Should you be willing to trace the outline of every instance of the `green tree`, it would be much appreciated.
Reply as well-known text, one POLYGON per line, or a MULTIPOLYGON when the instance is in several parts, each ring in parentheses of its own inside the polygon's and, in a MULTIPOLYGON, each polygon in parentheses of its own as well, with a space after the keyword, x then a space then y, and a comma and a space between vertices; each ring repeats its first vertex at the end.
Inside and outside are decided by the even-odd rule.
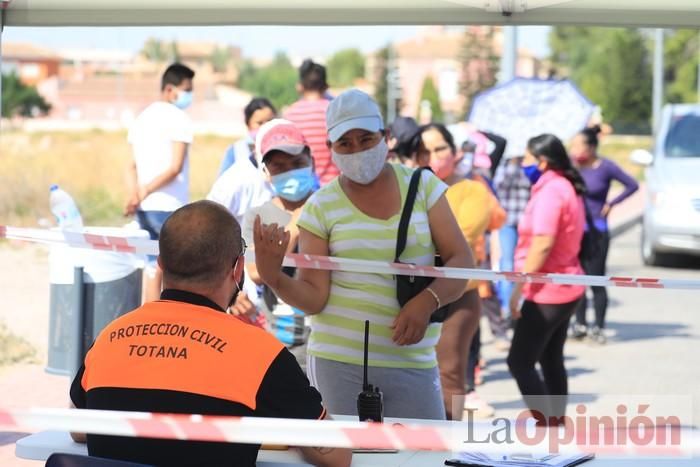
POLYGON ((651 114, 651 94, 652 84, 650 54, 645 38, 637 29, 584 28, 555 27, 551 33, 550 44, 552 51, 552 61, 559 77, 569 77, 577 84, 585 95, 595 103, 600 105, 607 120, 620 127, 647 125, 651 114))
POLYGON ((227 47, 219 47, 217 46, 210 56, 210 62, 215 72, 222 73, 227 71, 232 59, 231 50, 227 47))
POLYGON ((462 65, 462 78, 460 84, 460 94, 465 97, 463 112, 465 117, 471 108, 473 100, 476 94, 490 88, 496 84, 496 76, 499 69, 499 59, 493 48, 495 31, 495 27, 485 27, 480 29, 467 28, 462 41, 459 58, 462 65))
POLYGON ((420 106, 423 101, 427 101, 430 103, 431 115, 431 120, 437 122, 443 121, 444 115, 441 107, 439 94, 432 77, 428 76, 424 80, 421 92, 418 114, 420 114, 420 106))
POLYGON ((327 63, 328 77, 330 86, 343 87, 352 86, 357 78, 363 77, 365 73, 365 60, 363 54, 357 49, 351 48, 338 51, 331 56, 327 63))
POLYGON ((672 103, 680 103, 697 102, 700 98, 698 94, 698 65, 700 53, 700 31, 683 29, 675 31, 667 36, 665 42, 665 69, 666 99, 672 103))
POLYGON ((153 38, 149 38, 144 44, 141 53, 144 57, 151 61, 156 62, 161 62, 165 61, 168 57, 164 47, 161 41, 157 39, 153 38))
POLYGON ((168 61, 173 62, 180 62, 181 59, 178 48, 177 43, 174 39, 169 45, 168 50, 167 57, 168 61))
POLYGON ((39 115, 48 113, 51 107, 37 91, 35 87, 26 85, 22 83, 16 73, 2 74, 2 106, 1 110, 2 116, 7 117, 19 116, 26 117, 34 117, 39 115))
POLYGON ((268 98, 278 110, 296 101, 298 97, 295 86, 298 79, 297 71, 292 65, 287 56, 282 52, 278 52, 273 60, 269 65, 262 67, 257 67, 248 61, 243 64, 241 68, 238 80, 239 87, 257 96, 262 96, 268 98))

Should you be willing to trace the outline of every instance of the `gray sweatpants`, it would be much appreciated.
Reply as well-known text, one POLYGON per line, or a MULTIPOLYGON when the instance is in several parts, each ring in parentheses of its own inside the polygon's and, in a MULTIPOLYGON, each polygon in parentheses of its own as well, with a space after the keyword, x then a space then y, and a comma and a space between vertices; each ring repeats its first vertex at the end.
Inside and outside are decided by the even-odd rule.
MULTIPOLYGON (((430 369, 417 369, 368 367, 368 378, 370 383, 379 388, 383 394, 384 410, 384 417, 426 419, 445 420, 445 411, 442 396, 439 370, 437 366, 430 369)), ((324 405, 330 414, 349 415, 357 415, 357 396, 362 390, 363 366, 329 360, 307 355, 307 374, 312 385, 318 389, 322 396, 324 405)))

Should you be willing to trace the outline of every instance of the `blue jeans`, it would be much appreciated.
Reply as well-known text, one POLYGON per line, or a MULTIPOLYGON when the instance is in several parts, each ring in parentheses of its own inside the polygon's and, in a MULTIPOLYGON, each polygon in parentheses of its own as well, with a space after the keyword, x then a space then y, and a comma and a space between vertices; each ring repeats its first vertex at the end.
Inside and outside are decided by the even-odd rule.
MULTIPOLYGON (((151 240, 158 240, 163 225, 172 212, 168 211, 146 211, 139 209, 136 213, 137 220, 141 228, 149 233, 151 240)), ((157 256, 153 255, 148 255, 148 265, 155 267, 157 256)))
MULTIPOLYGON (((501 253, 499 264, 501 271, 513 271, 514 267, 514 260, 515 248, 517 244, 518 238, 517 226, 505 225, 499 231, 499 238, 501 253)), ((499 281, 497 289, 499 300, 503 311, 506 318, 510 317, 510 308, 509 306, 510 298, 513 288, 513 283, 508 281, 499 281)))

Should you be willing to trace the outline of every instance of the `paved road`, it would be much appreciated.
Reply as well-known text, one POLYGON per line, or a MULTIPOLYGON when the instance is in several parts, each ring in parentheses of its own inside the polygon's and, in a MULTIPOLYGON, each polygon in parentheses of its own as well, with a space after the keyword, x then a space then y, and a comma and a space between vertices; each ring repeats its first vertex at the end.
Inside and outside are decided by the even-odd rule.
MULTIPOLYGON (((616 289, 609 289, 611 304, 608 314, 609 338, 607 345, 599 346, 584 342, 568 341, 565 350, 570 392, 578 395, 591 409, 605 410, 614 415, 614 405, 627 395, 650 395, 669 403, 673 410, 686 415, 693 414, 683 421, 700 427, 700 366, 698 362, 700 351, 700 291, 616 289), (605 395, 618 395, 623 397, 606 398, 605 395)), ((643 267, 639 254, 640 228, 637 226, 613 240, 609 262, 609 272, 614 274, 652 277, 685 278, 700 279, 700 261, 690 261, 681 268, 673 269, 643 267)), ((477 391, 497 409, 497 416, 509 417, 517 413, 516 406, 520 400, 516 385, 509 375, 504 354, 488 344, 482 353, 488 361, 484 384, 477 391)), ((489 327, 483 322, 482 331, 489 327)), ((589 309, 589 320, 593 312, 589 309)))

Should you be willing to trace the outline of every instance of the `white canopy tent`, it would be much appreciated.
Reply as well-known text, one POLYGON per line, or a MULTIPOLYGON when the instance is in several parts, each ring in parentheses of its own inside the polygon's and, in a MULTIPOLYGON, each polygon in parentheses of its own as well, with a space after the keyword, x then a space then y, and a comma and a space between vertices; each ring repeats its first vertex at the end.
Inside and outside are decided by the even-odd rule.
POLYGON ((107 27, 130 26, 281 25, 358 25, 433 24, 459 25, 470 24, 515 25, 589 25, 643 27, 700 27, 700 0, 379 0, 112 0, 0 0, 0 45, 4 26, 103 26, 107 27))
POLYGON ((10 0, 5 19, 6 26, 116 26, 273 24, 286 25, 479 24, 532 25, 559 25, 563 24, 662 27, 700 27, 700 0, 400 0, 144 0, 10 0))

